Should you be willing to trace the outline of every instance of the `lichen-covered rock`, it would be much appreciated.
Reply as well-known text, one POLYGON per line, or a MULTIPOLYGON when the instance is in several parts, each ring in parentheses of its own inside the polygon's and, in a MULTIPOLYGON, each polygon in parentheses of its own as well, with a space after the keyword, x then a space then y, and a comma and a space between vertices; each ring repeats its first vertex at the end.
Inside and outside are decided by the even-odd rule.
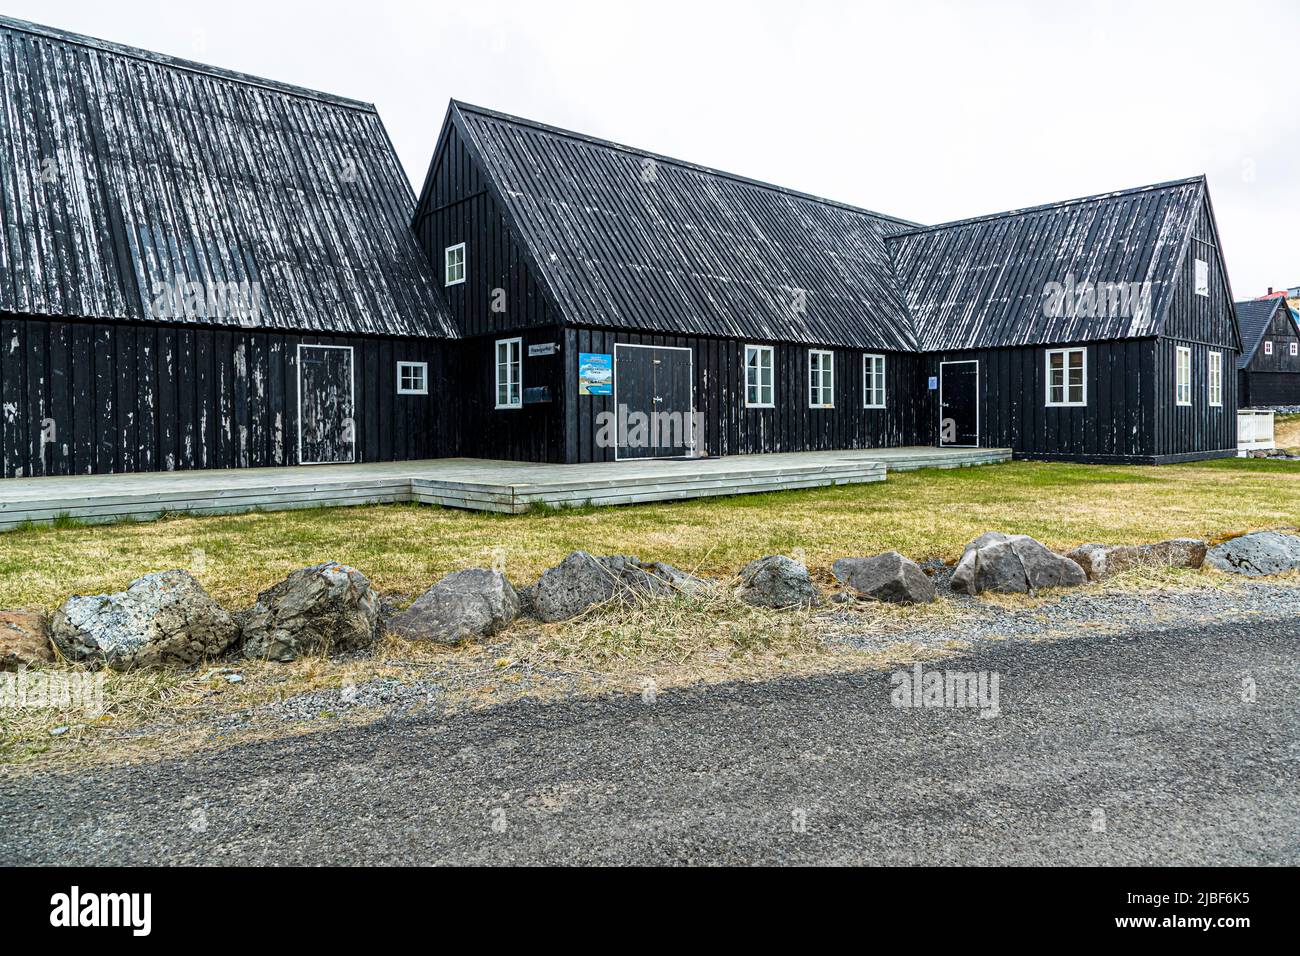
POLYGON ((953 575, 951 585, 954 590, 974 595, 987 591, 1003 593, 1026 593, 1052 587, 1078 586, 1087 582, 1087 577, 1080 565, 1069 558, 1055 553, 1031 537, 1024 535, 1009 535, 999 532, 987 532, 966 547, 953 575))
POLYGON ((1206 554, 1205 563, 1211 567, 1221 571, 1253 577, 1272 575, 1300 569, 1300 537, 1273 531, 1251 533, 1231 539, 1212 548, 1206 554))
POLYGON ((645 563, 633 556, 619 555, 596 557, 584 551, 576 551, 567 556, 559 565, 546 571, 533 587, 525 589, 524 603, 530 605, 532 613, 543 622, 557 622, 575 617, 591 607, 617 599, 635 599, 641 597, 662 597, 698 593, 714 586, 713 582, 690 575, 662 562, 645 563))
POLYGON ((285 579, 259 595, 257 603, 243 615, 242 652, 246 658, 290 661, 303 656, 346 652, 370 645, 377 637, 380 602, 368 579, 357 569, 337 563, 329 562, 295 571, 285 579))
POLYGON ((741 571, 738 595, 742 601, 756 606, 780 609, 799 607, 811 607, 821 603, 821 596, 804 565, 786 556, 767 556, 751 562, 741 571))
POLYGON ((1144 566, 1159 567, 1200 568, 1206 556, 1207 542, 1199 539, 1179 538, 1146 545, 1107 545, 1096 543, 1083 544, 1066 555, 1082 567, 1090 580, 1097 581, 1131 568, 1144 566))
POLYGON ((505 575, 495 570, 476 568, 452 572, 427 590, 405 611, 395 616, 389 624, 389 630, 403 638, 453 644, 485 637, 498 633, 514 621, 520 611, 520 599, 505 575))
POLYGON ((46 615, 38 611, 10 610, 0 612, 0 671, 28 668, 52 662, 54 658, 46 615))
POLYGON ((66 658, 121 670, 142 667, 187 667, 222 653, 238 638, 239 628, 233 617, 205 592, 201 585, 185 570, 172 570, 145 575, 130 584, 126 591, 108 595, 70 597, 55 613, 51 622, 51 637, 66 658))
POLYGON ((933 583, 918 564, 895 551, 890 551, 873 557, 841 558, 832 564, 832 571, 839 582, 853 589, 859 597, 887 602, 908 604, 933 602, 936 598, 936 591, 933 583))

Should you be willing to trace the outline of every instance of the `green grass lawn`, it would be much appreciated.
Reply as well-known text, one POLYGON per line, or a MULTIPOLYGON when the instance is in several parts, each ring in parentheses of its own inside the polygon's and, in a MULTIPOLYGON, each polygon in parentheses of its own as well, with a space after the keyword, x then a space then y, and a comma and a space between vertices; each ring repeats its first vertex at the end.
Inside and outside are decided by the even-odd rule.
POLYGON ((31 528, 0 534, 0 607, 54 607, 70 594, 118 590, 142 573, 176 567, 191 569, 215 597, 233 607, 250 605, 257 593, 297 567, 329 560, 353 564, 369 575, 380 592, 416 595, 448 571, 489 563, 499 554, 512 581, 525 585, 573 549, 636 555, 715 575, 731 574, 753 558, 774 553, 800 554, 814 569, 825 569, 836 557, 896 549, 914 558, 956 557, 965 543, 987 529, 1027 533, 1060 550, 1085 542, 1145 542, 1172 536, 1214 537, 1256 529, 1300 524, 1300 469, 1293 463, 1231 459, 1181 466, 1129 467, 1020 462, 984 467, 891 474, 885 483, 662 504, 503 516, 418 506, 376 506, 207 517, 175 517, 147 523, 31 528))

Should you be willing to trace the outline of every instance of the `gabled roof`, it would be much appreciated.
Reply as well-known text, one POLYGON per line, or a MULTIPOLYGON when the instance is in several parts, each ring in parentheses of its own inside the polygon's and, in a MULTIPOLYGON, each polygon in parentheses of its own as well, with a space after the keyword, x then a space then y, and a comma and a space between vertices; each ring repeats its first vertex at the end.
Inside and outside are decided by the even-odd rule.
POLYGON ((912 325, 892 275, 883 236, 889 231, 916 225, 906 221, 455 101, 450 112, 480 161, 498 198, 505 206, 543 280, 569 324, 633 330, 901 350, 915 349, 912 325))
POLYGON ((1285 297, 1273 296, 1234 303, 1243 348, 1238 360, 1238 368, 1246 368, 1257 351, 1267 329, 1279 309, 1283 310, 1287 317, 1292 317, 1285 297))
POLYGON ((425 336, 454 334, 436 291, 435 277, 408 227, 415 200, 376 110, 370 105, 0 17, 0 284, 0 311, 56 317, 169 321, 304 331, 425 336), (203 295, 231 293, 217 308, 196 309, 203 295))
POLYGON ((1205 189, 1203 176, 969 219, 896 234, 887 240, 923 351, 1064 343, 1158 335, 1173 284, 1205 189), (1051 283, 1067 284, 1076 283, 1151 284, 1148 309, 1105 309, 1100 316, 1060 309, 1045 316, 1045 292, 1051 283))

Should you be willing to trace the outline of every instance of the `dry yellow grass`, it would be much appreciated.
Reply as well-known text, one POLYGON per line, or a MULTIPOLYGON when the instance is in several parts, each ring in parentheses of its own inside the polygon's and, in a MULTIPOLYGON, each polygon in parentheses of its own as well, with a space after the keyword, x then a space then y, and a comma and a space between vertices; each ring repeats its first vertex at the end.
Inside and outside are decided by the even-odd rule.
POLYGON ((1275 422, 1275 442, 1279 448, 1285 448, 1289 449, 1300 448, 1300 414, 1276 415, 1275 422))
POLYGON ((915 558, 955 557, 966 542, 990 528, 1027 533, 1060 550, 1086 541, 1143 542, 1177 535, 1212 536, 1300 523, 1300 467, 1287 463, 1230 460, 1189 466, 1117 467, 1020 462, 972 469, 892 474, 885 483, 663 504, 501 517, 421 506, 384 506, 211 517, 176 517, 141 524, 36 528, 0 534, 0 607, 54 607, 70 594, 118 590, 143 573, 176 567, 191 569, 214 596, 233 608, 251 604, 257 593, 298 567, 331 559, 360 567, 382 593, 416 595, 448 571, 502 559, 513 582, 526 584, 573 549, 634 554, 710 575, 730 575, 753 558, 772 553, 796 553, 822 571, 837 557, 896 549, 915 558))

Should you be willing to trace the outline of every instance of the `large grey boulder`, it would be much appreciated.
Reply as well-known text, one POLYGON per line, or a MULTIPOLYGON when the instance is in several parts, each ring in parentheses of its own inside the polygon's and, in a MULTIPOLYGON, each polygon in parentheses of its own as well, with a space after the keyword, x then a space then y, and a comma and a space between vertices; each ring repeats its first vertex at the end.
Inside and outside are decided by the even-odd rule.
POLYGON ((371 645, 377 636, 380 602, 368 579, 357 569, 337 563, 328 562, 293 572, 284 580, 259 595, 257 603, 243 615, 242 653, 248 659, 266 659, 285 662, 307 655, 345 652, 371 645))
POLYGON ((513 622, 520 612, 520 599, 508 579, 496 570, 476 568, 451 573, 429 588, 405 611, 397 615, 389 622, 388 629, 399 636, 411 640, 425 640, 447 644, 455 644, 496 634, 513 622))
POLYGON ((535 616, 545 622, 563 621, 577 616, 591 607, 617 599, 634 599, 646 596, 658 597, 700 593, 712 587, 714 583, 688 574, 662 562, 646 563, 633 556, 619 555, 596 557, 584 551, 576 551, 567 556, 559 565, 547 570, 533 587, 526 589, 526 600, 535 616))
POLYGON ((1207 542, 1201 539, 1179 538, 1146 545, 1107 545, 1087 542, 1066 555, 1082 567, 1090 580, 1097 581, 1131 568, 1144 566, 1159 567, 1200 568, 1206 556, 1207 542))
POLYGON ((1252 533, 1231 539, 1212 548, 1206 554, 1205 563, 1217 570, 1254 577, 1272 575, 1300 569, 1300 537, 1273 531, 1252 533))
POLYGON ((189 573, 180 569, 148 574, 131 583, 125 591, 109 595, 70 597, 55 613, 51 622, 51 637, 66 658, 121 670, 140 667, 187 667, 222 653, 238 638, 239 628, 233 617, 211 598, 189 573))
POLYGON ((838 581, 856 591, 858 596, 879 601, 908 604, 933 602, 936 598, 936 591, 933 583, 918 564, 894 550, 872 557, 838 559, 832 566, 832 571, 838 581))
POLYGON ((951 585, 954 590, 974 595, 987 591, 1002 593, 1028 593, 1045 588, 1083 585, 1088 579, 1081 566, 1069 558, 1055 553, 1031 537, 1024 535, 1009 535, 999 532, 987 532, 966 547, 953 575, 951 585))
POLYGON ((0 612, 0 671, 25 669, 52 662, 54 658, 49 632, 48 620, 45 614, 39 611, 10 610, 0 612))
POLYGON ((767 556, 751 562, 739 573, 740 586, 738 594, 741 600, 755 606, 774 608, 811 607, 821 603, 821 596, 804 565, 786 556, 767 556))

